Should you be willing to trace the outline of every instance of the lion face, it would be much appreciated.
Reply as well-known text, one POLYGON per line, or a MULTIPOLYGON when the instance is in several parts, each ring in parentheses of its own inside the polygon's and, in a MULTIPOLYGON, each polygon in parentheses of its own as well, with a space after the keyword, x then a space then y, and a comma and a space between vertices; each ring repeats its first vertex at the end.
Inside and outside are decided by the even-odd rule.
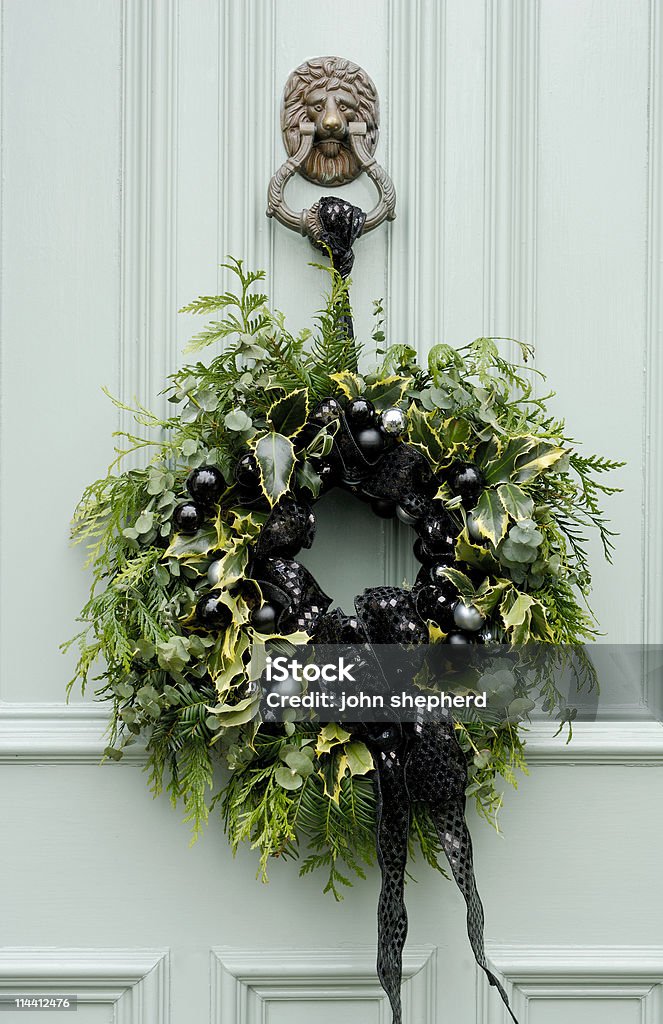
POLYGON ((375 87, 370 79, 361 68, 347 60, 332 57, 317 59, 302 65, 292 73, 285 87, 282 109, 282 128, 287 151, 291 156, 297 151, 301 137, 299 127, 303 119, 315 124, 314 146, 301 172, 305 178, 316 183, 328 185, 338 185, 353 180, 360 172, 360 167, 349 146, 348 124, 353 121, 364 121, 367 125, 367 142, 370 153, 375 150, 378 132, 378 101, 375 87))

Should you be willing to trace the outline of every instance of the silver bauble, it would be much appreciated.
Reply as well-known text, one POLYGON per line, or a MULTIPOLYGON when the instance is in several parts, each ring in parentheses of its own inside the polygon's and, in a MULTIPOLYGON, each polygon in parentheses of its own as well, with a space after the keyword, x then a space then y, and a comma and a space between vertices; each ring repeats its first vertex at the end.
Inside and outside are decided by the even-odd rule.
POLYGON ((461 629, 473 632, 480 630, 485 622, 485 617, 481 614, 477 608, 472 605, 467 605, 463 601, 459 601, 454 610, 454 620, 457 626, 461 629))
POLYGON ((222 559, 218 559, 213 561, 208 568, 207 577, 210 584, 213 587, 217 586, 221 581, 222 577, 222 559))
POLYGON ((472 513, 467 514, 467 524, 468 534, 471 540, 480 543, 485 539, 480 532, 478 526, 476 519, 472 513))
POLYGON ((392 437, 398 437, 403 433, 406 427, 406 417, 404 412, 400 408, 392 407, 385 410, 380 414, 379 421, 380 428, 385 435, 392 437))
POLYGON ((398 519, 406 525, 412 526, 416 524, 418 520, 407 512, 402 506, 398 505, 396 508, 396 515, 398 519))
POLYGON ((286 679, 273 682, 267 684, 267 692, 275 693, 283 697, 289 697, 301 694, 303 688, 302 683, 289 675, 286 679))

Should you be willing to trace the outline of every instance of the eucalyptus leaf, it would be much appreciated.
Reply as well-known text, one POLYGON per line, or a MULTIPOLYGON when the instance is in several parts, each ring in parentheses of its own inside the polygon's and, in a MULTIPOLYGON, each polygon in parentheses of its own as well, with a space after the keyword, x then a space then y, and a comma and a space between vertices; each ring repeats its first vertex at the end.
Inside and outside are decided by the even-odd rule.
POLYGON ((303 778, 296 772, 284 766, 276 769, 274 773, 274 780, 284 789, 293 791, 299 789, 303 784, 303 778))
POLYGON ((345 752, 347 759, 348 768, 352 776, 360 775, 364 775, 373 769, 374 765, 373 758, 367 746, 362 741, 353 741, 345 745, 345 752))

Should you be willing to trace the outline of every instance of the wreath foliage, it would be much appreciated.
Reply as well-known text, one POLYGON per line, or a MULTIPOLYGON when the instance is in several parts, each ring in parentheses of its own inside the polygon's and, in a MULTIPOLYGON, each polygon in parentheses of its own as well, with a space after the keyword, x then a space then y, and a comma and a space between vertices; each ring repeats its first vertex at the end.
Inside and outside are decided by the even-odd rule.
MULTIPOLYGON (((374 369, 358 371, 359 345, 347 335, 348 286, 331 270, 329 292, 312 328, 293 335, 255 286, 264 278, 233 259, 226 266, 237 276, 237 293, 200 297, 182 310, 214 318, 190 342, 187 352, 216 351, 210 361, 195 361, 172 375, 165 391, 174 413, 166 419, 135 407, 136 433, 122 433, 109 472, 86 489, 74 515, 73 540, 87 546, 93 578, 90 596, 80 616, 84 628, 63 647, 78 646, 79 656, 73 684, 95 681, 98 698, 113 703, 107 757, 119 760, 126 745, 145 735, 151 786, 156 795, 166 786, 174 804, 181 800, 195 837, 218 803, 233 850, 244 840, 259 850, 262 875, 271 856, 293 857, 306 846, 301 873, 325 867, 334 895, 375 856, 375 800, 369 747, 341 726, 307 723, 266 726, 260 718, 260 693, 250 679, 249 663, 257 643, 272 642, 286 650, 309 641, 307 632, 258 631, 254 614, 264 595, 248 581, 253 555, 271 511, 293 497, 312 504, 329 482, 338 424, 315 416, 316 409, 331 397, 343 408, 361 395, 377 413, 396 408, 406 415, 399 440, 424 456, 436 477, 435 501, 455 523, 454 562, 445 571, 461 597, 490 619, 494 640, 518 644, 534 639, 553 645, 578 645, 596 636, 596 625, 587 604, 591 580, 585 535, 595 527, 609 559, 613 538, 600 507, 601 498, 617 489, 603 483, 604 474, 622 464, 582 453, 533 387, 537 374, 500 356, 498 339, 480 338, 460 349, 435 344, 423 368, 411 346, 385 344, 381 304, 375 303, 374 369), (481 494, 469 502, 450 485, 455 467, 471 465, 480 473, 481 494), (192 480, 200 467, 213 467, 219 490, 210 504, 192 502, 192 480), (147 453, 144 468, 120 469, 126 454, 147 453), (213 773, 218 759, 225 766, 220 786, 213 773), (199 604, 207 597, 204 619, 199 604)), ((525 768, 523 726, 532 702, 511 688, 498 721, 457 724, 458 737, 469 763, 470 789, 482 814, 494 821, 500 802, 499 777, 516 785, 516 770, 525 768)), ((415 807, 410 841, 438 871, 439 840, 424 807, 415 807)), ((572 715, 552 686, 545 706, 570 728, 572 715)), ((446 642, 448 633, 431 619, 430 642, 446 642)), ((532 351, 520 344, 523 364, 532 351)), ((591 684, 591 664, 583 663, 591 684)))

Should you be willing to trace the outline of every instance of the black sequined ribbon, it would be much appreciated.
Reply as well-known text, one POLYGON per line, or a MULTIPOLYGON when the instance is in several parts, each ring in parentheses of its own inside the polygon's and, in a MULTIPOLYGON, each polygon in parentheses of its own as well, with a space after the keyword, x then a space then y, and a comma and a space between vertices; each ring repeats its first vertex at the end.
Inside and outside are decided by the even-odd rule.
MULTIPOLYGON (((317 205, 317 216, 320 227, 320 236, 317 246, 329 251, 333 268, 345 279, 349 276, 354 262, 353 244, 360 235, 365 223, 366 215, 361 209, 347 202, 328 196, 320 199, 317 205)), ((349 301, 343 300, 344 308, 339 310, 339 324, 349 339, 354 339, 354 329, 349 301)), ((355 364, 351 369, 357 369, 355 364)))
POLYGON ((363 229, 367 215, 359 208, 347 202, 330 196, 321 197, 317 205, 317 216, 320 227, 319 246, 330 251, 333 265, 344 280, 350 274, 354 261, 353 245, 363 229))
MULTIPOLYGON (((483 940, 484 915, 474 876, 472 842, 465 818, 465 791, 468 779, 466 758, 456 739, 453 720, 442 714, 437 721, 428 721, 393 730, 393 742, 384 749, 385 726, 380 727, 379 742, 371 743, 376 767, 376 848, 382 879, 378 908, 378 942, 377 973, 391 1004, 393 1024, 402 1024, 401 990, 402 976, 402 954, 407 932, 407 914, 404 899, 404 882, 413 803, 424 803, 434 824, 455 880, 466 902, 468 935, 475 958, 491 985, 496 987, 513 1021, 517 1024, 504 988, 487 965, 483 940)), ((368 642, 386 642, 390 621, 406 622, 413 618, 410 593, 397 588, 384 587, 365 592, 356 602, 359 623, 368 642)), ((398 638, 392 637, 391 642, 403 642, 402 625, 398 638)))

